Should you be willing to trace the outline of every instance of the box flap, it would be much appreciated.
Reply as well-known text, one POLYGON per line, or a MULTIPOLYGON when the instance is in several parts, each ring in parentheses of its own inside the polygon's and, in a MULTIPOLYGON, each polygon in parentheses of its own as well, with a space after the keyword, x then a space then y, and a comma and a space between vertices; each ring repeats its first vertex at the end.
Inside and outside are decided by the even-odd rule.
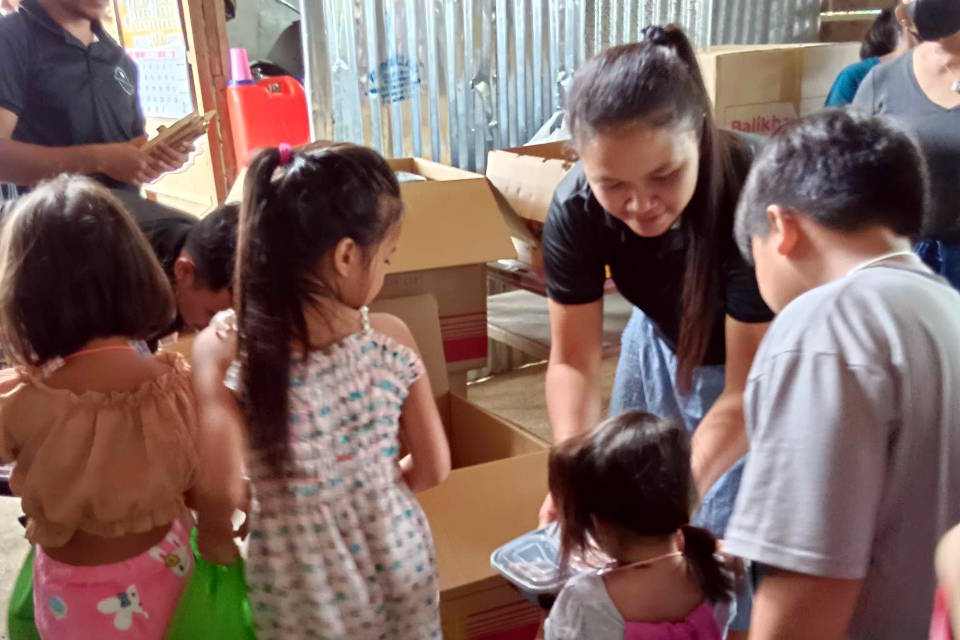
POLYGON ((400 185, 405 212, 400 241, 389 272, 396 273, 483 263, 516 256, 510 238, 510 233, 502 217, 490 186, 483 176, 421 159, 403 158, 389 161, 393 169, 416 173, 429 179, 421 182, 404 182, 400 185))
POLYGON ((441 594, 499 575, 490 565, 490 557, 494 550, 513 539, 536 528, 538 511, 547 492, 547 451, 455 470, 443 484, 417 496, 435 533, 438 572, 441 594))
POLYGON ((803 48, 803 64, 802 95, 804 99, 821 98, 826 99, 839 73, 849 65, 859 61, 860 43, 838 43, 825 46, 803 48))
POLYGON ((375 301, 370 307, 372 312, 390 314, 396 316, 405 322, 414 337, 429 377, 434 395, 439 398, 449 392, 449 383, 441 333, 438 304, 436 298, 429 293, 415 296, 403 297, 375 301))
POLYGON ((802 79, 802 58, 798 49, 792 48, 774 48, 745 51, 721 56, 717 59, 716 94, 716 108, 720 111, 722 124, 723 114, 729 105, 755 105, 785 103, 796 105, 800 97, 800 90, 802 79))
POLYGON ((541 145, 489 152, 486 173, 487 178, 510 208, 504 212, 508 219, 511 214, 524 219, 544 223, 557 186, 576 161, 564 142, 554 142, 541 145))
POLYGON ((755 113, 761 114, 763 109, 780 109, 779 116, 786 112, 776 105, 792 105, 796 112, 804 99, 825 98, 838 74, 843 68, 859 59, 859 43, 798 43, 767 45, 724 45, 698 50, 697 55, 708 91, 715 105, 721 126, 731 126, 732 117, 725 116, 728 106, 751 107, 755 113))
MULTIPOLYGON (((418 174, 428 178, 426 182, 403 182, 400 186, 405 212, 402 232, 397 252, 391 262, 389 274, 483 263, 517 256, 510 239, 510 233, 491 188, 483 176, 419 158, 401 158, 388 161, 394 170, 418 174)), ((241 170, 225 202, 241 202, 245 170, 241 170)))
POLYGON ((539 158, 548 159, 563 160, 572 162, 576 162, 576 154, 570 145, 570 140, 562 140, 550 142, 509 148, 502 150, 507 152, 522 156, 534 156, 539 158))

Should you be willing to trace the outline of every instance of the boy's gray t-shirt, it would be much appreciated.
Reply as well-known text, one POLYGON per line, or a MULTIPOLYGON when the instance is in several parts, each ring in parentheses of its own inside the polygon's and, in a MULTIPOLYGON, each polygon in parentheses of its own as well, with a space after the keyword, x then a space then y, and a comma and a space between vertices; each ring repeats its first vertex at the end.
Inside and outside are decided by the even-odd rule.
POLYGON ((775 320, 755 357, 744 399, 750 450, 732 520, 726 535, 725 550, 735 555, 787 571, 833 578, 865 581, 848 637, 878 640, 926 637, 934 596, 934 549, 939 538, 960 519, 960 295, 914 259, 908 265, 890 261, 852 273, 840 280, 808 292, 787 306, 775 320))
POLYGON ((925 226, 924 236, 949 242, 960 242, 960 107, 947 109, 932 102, 923 91, 917 81, 913 68, 914 56, 911 50, 899 59, 876 66, 862 82, 853 102, 853 108, 872 115, 888 116, 915 136, 928 163, 931 187, 931 214, 925 226))

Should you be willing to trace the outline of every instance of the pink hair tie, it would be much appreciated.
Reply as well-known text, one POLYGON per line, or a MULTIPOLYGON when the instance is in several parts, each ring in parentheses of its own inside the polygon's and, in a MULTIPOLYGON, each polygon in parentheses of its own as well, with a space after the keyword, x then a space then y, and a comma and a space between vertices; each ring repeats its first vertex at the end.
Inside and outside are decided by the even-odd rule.
POLYGON ((283 166, 287 165, 290 161, 292 156, 292 148, 290 144, 286 143, 282 143, 278 145, 280 165, 283 166))

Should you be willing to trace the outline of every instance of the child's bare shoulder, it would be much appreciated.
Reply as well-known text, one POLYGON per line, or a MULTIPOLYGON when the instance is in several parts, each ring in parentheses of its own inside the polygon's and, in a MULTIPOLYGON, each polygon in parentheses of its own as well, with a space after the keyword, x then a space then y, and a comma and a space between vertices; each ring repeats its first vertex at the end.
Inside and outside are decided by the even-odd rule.
POLYGON ((378 313, 370 314, 370 323, 372 328, 376 331, 383 334, 408 347, 415 350, 417 349, 416 343, 410 330, 404 321, 397 317, 389 314, 378 313))

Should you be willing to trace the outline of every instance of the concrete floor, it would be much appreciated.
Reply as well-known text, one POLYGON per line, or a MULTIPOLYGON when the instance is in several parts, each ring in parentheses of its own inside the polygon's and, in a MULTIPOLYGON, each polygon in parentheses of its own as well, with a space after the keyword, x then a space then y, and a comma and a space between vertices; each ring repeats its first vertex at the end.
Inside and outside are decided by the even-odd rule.
MULTIPOLYGON (((468 392, 470 399, 489 411, 501 416, 547 441, 553 440, 547 418, 544 391, 545 364, 536 364, 470 385, 468 392)), ((7 640, 6 618, 8 602, 17 576, 29 546, 23 537, 23 529, 17 519, 21 515, 19 499, 0 497, 0 617, 0 640, 7 640)), ((609 398, 617 359, 604 360, 601 372, 601 391, 605 399, 609 398)))
MULTIPOLYGON (((552 435, 546 409, 545 390, 545 378, 546 364, 542 363, 527 366, 518 370, 496 375, 488 379, 471 384, 468 388, 468 396, 470 400, 490 412, 500 416, 548 442, 552 442, 552 435)), ((600 390, 603 401, 603 415, 606 415, 617 362, 617 358, 608 358, 602 362, 600 374, 600 390)))

